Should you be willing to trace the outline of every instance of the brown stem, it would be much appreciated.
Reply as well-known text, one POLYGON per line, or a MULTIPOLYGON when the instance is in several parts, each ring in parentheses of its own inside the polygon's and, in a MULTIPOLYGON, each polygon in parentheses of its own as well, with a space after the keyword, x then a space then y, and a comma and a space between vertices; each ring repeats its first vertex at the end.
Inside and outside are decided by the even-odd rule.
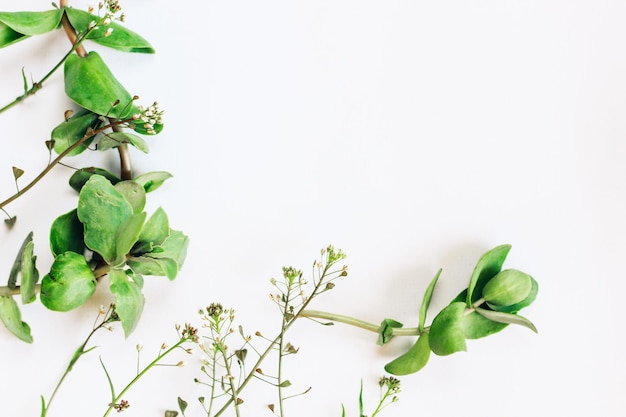
MULTIPOLYGON (((117 148, 120 160, 120 178, 123 180, 130 180, 133 178, 132 167, 128 145, 125 143, 121 143, 117 148)), ((115 132, 119 132, 123 130, 117 125, 114 125, 112 129, 115 132)))
MULTIPOLYGON (((66 14, 64 12, 61 21, 62 26, 68 38, 73 45, 75 45, 78 37, 76 32, 74 28, 71 24, 66 14)), ((75 50, 78 55, 83 58, 87 56, 87 52, 82 45, 78 45, 75 50)), ((62 8, 67 7, 68 0, 60 0, 60 7, 62 8)))

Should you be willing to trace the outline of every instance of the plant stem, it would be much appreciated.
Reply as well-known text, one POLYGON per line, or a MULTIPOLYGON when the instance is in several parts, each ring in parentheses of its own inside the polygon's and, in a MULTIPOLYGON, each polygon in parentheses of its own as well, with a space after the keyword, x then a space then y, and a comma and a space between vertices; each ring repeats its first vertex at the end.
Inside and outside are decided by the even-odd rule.
POLYGON ((181 338, 176 344, 171 347, 160 354, 128 383, 124 389, 115 397, 113 401, 109 406, 103 417, 108 416, 114 408, 114 405, 119 402, 122 398, 138 380, 142 377, 151 369, 159 363, 164 357, 168 355, 174 350, 178 348, 188 340, 185 338, 181 338))
POLYGON ((237 417, 241 416, 240 415, 239 404, 237 396, 238 392, 235 385, 234 381, 234 377, 231 373, 230 365, 229 363, 229 359, 227 356, 226 346, 222 346, 222 356, 224 360, 225 369, 226 371, 226 375, 229 381, 230 388, 232 393, 231 399, 234 405, 235 413, 237 417))
POLYGON ((83 355, 89 352, 93 348, 85 350, 86 345, 94 334, 99 330, 104 327, 111 322, 110 315, 104 319, 98 326, 94 327, 87 337, 81 345, 75 352, 67 367, 65 371, 59 380, 48 401, 42 413, 42 417, 44 417, 49 409, 52 402, 65 379, 76 363, 83 355))
MULTIPOLYGON (((306 310, 302 312, 301 317, 320 319, 343 323, 376 333, 380 332, 381 328, 380 326, 351 317, 322 311, 312 310, 306 310)), ((393 336, 416 336, 422 334, 418 328, 393 328, 393 336)))
MULTIPOLYGON (((43 87, 43 83, 49 79, 64 63, 71 54, 75 52, 81 57, 85 57, 87 54, 81 42, 83 42, 91 31, 91 29, 89 29, 84 33, 77 35, 65 13, 62 16, 61 22, 66 34, 72 43, 72 47, 46 75, 37 82, 33 82, 32 86, 21 95, 0 109, 0 114, 13 107, 27 98, 33 95, 43 87)), ((61 7, 66 7, 67 0, 59 2, 61 7)))

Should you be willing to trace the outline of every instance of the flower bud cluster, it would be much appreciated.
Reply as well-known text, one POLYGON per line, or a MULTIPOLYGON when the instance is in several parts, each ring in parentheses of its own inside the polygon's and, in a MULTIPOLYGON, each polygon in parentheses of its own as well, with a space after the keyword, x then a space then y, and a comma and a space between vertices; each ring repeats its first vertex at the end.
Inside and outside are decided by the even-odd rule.
POLYGON ((148 134, 156 134, 155 125, 159 125, 163 124, 163 117, 164 111, 160 110, 158 103, 155 101, 152 105, 146 108, 142 106, 138 106, 138 113, 134 114, 133 117, 134 120, 143 122, 143 126, 146 130, 148 134))

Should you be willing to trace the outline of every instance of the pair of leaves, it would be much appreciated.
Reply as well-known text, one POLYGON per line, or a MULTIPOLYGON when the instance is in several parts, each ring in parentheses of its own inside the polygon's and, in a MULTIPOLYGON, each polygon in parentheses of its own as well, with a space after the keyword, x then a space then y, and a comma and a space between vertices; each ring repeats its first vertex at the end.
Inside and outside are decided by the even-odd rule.
MULTIPOLYGON (((36 257, 33 253, 33 243, 32 239, 33 235, 31 231, 24 241, 16 257, 10 273, 7 287, 10 289, 15 289, 17 284, 17 277, 21 274, 20 283, 20 288, 21 300, 24 305, 35 301, 35 286, 39 279, 39 275, 36 265, 36 257)), ((0 319, 8 330, 20 339, 31 344, 33 340, 28 324, 22 321, 21 314, 18 304, 11 295, 0 296, 0 319)))
MULTIPOLYGON (((80 33, 87 33, 90 21, 99 21, 101 18, 80 10, 69 8, 62 8, 45 11, 33 12, 0 12, 0 48, 8 46, 32 36, 44 34, 59 28, 63 13, 66 13, 73 27, 80 33)), ((154 53, 154 49, 144 38, 132 31, 114 22, 90 31, 87 38, 101 45, 125 52, 154 53), (113 29, 109 36, 103 35, 108 27, 113 29)))

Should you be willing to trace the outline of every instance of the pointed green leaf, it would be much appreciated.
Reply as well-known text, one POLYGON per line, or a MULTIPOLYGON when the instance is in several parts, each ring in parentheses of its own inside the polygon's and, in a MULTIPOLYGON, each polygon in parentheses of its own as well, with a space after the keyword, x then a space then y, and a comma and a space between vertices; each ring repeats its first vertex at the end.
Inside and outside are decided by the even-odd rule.
POLYGON ((479 339, 496 333, 507 327, 507 324, 497 322, 486 319, 475 311, 465 315, 463 319, 463 328, 464 334, 467 339, 479 339))
POLYGON ((137 135, 124 132, 113 132, 107 134, 100 138, 99 143, 98 141, 97 149, 102 151, 117 147, 121 144, 127 143, 133 146, 144 153, 148 153, 149 149, 147 144, 144 139, 137 135))
POLYGON ((27 304, 32 302, 36 299, 35 292, 35 286, 39 279, 39 273, 36 267, 36 261, 37 257, 33 254, 34 243, 32 241, 27 244, 22 256, 21 267, 21 272, 20 291, 22 303, 27 304))
POLYGON ((83 254, 85 249, 84 238, 83 234, 84 230, 83 225, 80 221, 77 214, 77 208, 56 218, 52 224, 50 232, 50 245, 53 255, 56 256, 68 251, 71 251, 79 254, 83 254))
POLYGON ((429 307, 431 301, 435 286, 439 278, 442 271, 440 268, 430 283, 425 292, 420 310, 419 319, 419 323, 418 328, 422 334, 423 333, 426 319, 427 311, 429 307))
POLYGON ((460 351, 466 351, 466 345, 463 327, 463 320, 466 308, 465 303, 461 302, 455 302, 444 308, 434 319, 431 325, 429 333, 429 344, 432 351, 438 355, 448 355, 460 351))
POLYGON ((108 67, 97 53, 93 51, 83 58, 76 55, 69 56, 65 63, 65 89, 67 96, 81 106, 97 114, 118 119, 129 118, 133 113, 133 98, 114 76, 108 67))
POLYGON ((29 37, 16 31, 15 31, 5 24, 0 21, 0 48, 3 48, 9 46, 29 37))
POLYGON ((68 311, 76 308, 84 304, 93 294, 96 288, 96 280, 93 272, 90 268, 84 256, 73 252, 66 252, 56 257, 54 261, 49 274, 45 275, 42 281, 40 299, 42 303, 48 308, 55 311, 68 311))
POLYGON ((156 258, 170 258, 177 262, 179 271, 182 266, 183 266, 186 256, 189 243, 189 238, 183 233, 174 229, 170 229, 169 237, 160 245, 161 251, 157 253, 156 251, 152 253, 148 254, 148 256, 156 258))
POLYGON ((384 319, 381 323, 379 330, 379 335, 377 343, 379 345, 383 345, 389 342, 393 337, 393 328, 400 328, 404 325, 399 322, 392 319, 384 319))
POLYGON ((186 410, 188 405, 188 403, 180 397, 178 397, 178 405, 183 415, 186 410))
POLYGON ((136 274, 154 276, 166 276, 171 280, 175 279, 178 272, 179 267, 175 260, 168 258, 157 258, 145 256, 139 257, 132 257, 128 259, 127 264, 136 274))
POLYGON ((480 308, 476 308, 476 312, 486 318, 493 321, 501 323, 511 324, 515 324, 520 325, 538 333, 537 329, 532 322, 525 318, 516 314, 507 313, 503 312, 498 312, 484 309, 480 308))
POLYGON ((117 266, 123 265, 129 252, 136 242, 142 229, 146 216, 146 212, 137 213, 128 218, 119 228, 116 235, 116 246, 117 254, 115 264, 117 266))
POLYGON ((146 193, 141 185, 136 182, 132 180, 126 180, 117 183, 114 187, 119 193, 123 195, 127 202, 131 205, 134 213, 138 213, 142 212, 145 206, 146 200, 146 193))
POLYGON ((83 168, 76 171, 74 173, 70 178, 69 183, 70 185, 75 191, 80 192, 82 188, 92 175, 96 174, 104 177, 110 181, 114 185, 122 180, 114 174, 108 171, 101 168, 90 167, 88 168, 83 168))
POLYGON ((80 220, 84 226, 84 236, 86 247, 100 254, 106 262, 110 264, 114 262, 117 256, 116 243, 116 235, 119 228, 133 213, 133 208, 119 191, 105 178, 99 175, 92 175, 80 192, 77 213, 80 220))
POLYGON ((17 254, 14 262, 11 269, 7 285, 11 290, 16 288, 18 274, 20 273, 22 268, 22 264, 23 254, 27 246, 32 242, 33 236, 33 232, 31 231, 24 240, 17 254))
POLYGON ((500 272, 488 281, 484 287, 482 292, 482 296, 490 305, 503 306, 510 306, 521 302, 528 297, 532 289, 532 278, 527 274, 514 269, 508 269, 500 272))
MULTIPOLYGON (((123 26, 112 21, 108 26, 100 25, 88 35, 89 39, 101 45, 125 52, 146 53, 155 53, 153 47, 143 38, 139 35, 123 26), (109 35, 105 37, 105 32, 110 28, 114 30, 109 35)), ((86 31, 90 22, 101 20, 96 16, 81 10, 70 8, 66 9, 69 20, 80 33, 86 31)))
POLYGON ((21 318, 21 313, 15 300, 10 296, 0 296, 0 319, 8 330, 19 339, 28 343, 32 343, 33 339, 31 333, 30 328, 27 323, 23 322, 21 318))
MULTIPOLYGON (((60 154, 84 138, 89 130, 96 130, 102 123, 97 114, 83 109, 70 117, 54 128, 51 134, 51 139, 54 144, 54 149, 57 154, 60 154)), ((79 154, 86 150, 95 137, 93 135, 87 139, 67 154, 67 156, 74 156, 79 154)))
POLYGON ((428 362, 430 356, 429 333, 424 333, 419 337, 414 345, 404 354, 387 364, 384 369, 388 373, 399 376, 415 373, 422 369, 428 362))
POLYGON ((162 171, 157 171, 140 175, 134 178, 134 181, 142 185, 147 193, 155 190, 161 186, 166 180, 172 177, 170 173, 162 171))
POLYGON ((63 11, 60 9, 53 9, 53 10, 33 12, 26 11, 18 12, 0 12, 0 22, 6 25, 16 32, 29 36, 37 35, 46 33, 56 29, 59 25, 61 20, 63 11))
POLYGON ((25 172, 21 169, 17 167, 14 166, 12 167, 14 179, 16 180, 20 178, 24 173, 25 172))
POLYGON ((511 249, 511 245, 505 244, 494 248, 482 255, 474 269, 469 282, 466 303, 468 307, 471 307, 472 303, 476 301, 481 297, 482 289, 488 280, 494 276, 500 271, 508 253, 511 249))
POLYGON ((136 283, 129 279, 124 270, 114 269, 109 272, 110 290, 115 295, 115 311, 121 320, 124 333, 127 338, 130 335, 137 325, 143 310, 144 302, 144 297, 136 283))
POLYGON ((169 235, 170 231, 168 217, 164 210, 160 206, 145 224, 138 239, 136 247, 132 249, 134 253, 143 254, 152 251, 153 246, 161 245, 169 235))

